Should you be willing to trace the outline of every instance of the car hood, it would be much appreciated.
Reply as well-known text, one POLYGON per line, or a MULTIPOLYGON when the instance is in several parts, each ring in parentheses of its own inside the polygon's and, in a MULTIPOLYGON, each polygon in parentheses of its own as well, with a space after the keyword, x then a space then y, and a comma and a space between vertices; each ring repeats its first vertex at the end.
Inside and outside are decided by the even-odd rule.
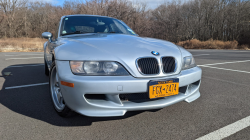
MULTIPOLYGON (((83 61, 81 60, 108 61, 116 61, 120 63, 135 77, 151 77, 140 74, 136 66, 136 59, 143 57, 155 57, 161 63, 161 57, 166 56, 170 56, 174 57, 177 61, 177 68, 176 72, 171 74, 177 74, 180 72, 182 63, 181 64, 182 58, 181 53, 178 47, 173 43, 157 39, 139 37, 130 35, 118 34, 85 34, 83 35, 73 35, 58 39, 57 43, 60 46, 55 48, 55 55, 57 60, 78 60, 83 61), (155 51, 160 52, 160 56, 155 56, 150 52, 155 51)), ((162 73, 157 76, 167 76, 162 73)))

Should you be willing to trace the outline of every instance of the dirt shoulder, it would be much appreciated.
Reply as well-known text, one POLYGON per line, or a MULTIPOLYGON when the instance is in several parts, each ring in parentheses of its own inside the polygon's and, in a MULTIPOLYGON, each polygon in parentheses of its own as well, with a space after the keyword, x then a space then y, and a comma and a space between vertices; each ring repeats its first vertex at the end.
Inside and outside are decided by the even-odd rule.
POLYGON ((238 45, 240 44, 236 41, 229 41, 213 40, 211 39, 206 41, 202 41, 195 39, 192 40, 182 41, 176 44, 183 47, 187 49, 222 49, 239 50, 249 50, 250 48, 250 46, 248 45, 238 45))
POLYGON ((47 41, 46 39, 38 38, 4 38, 0 39, 0 52, 43 52, 43 44, 47 41))
MULTIPOLYGON (((4 38, 0 39, 0 52, 43 52, 43 44, 47 41, 46 39, 38 38, 4 38)), ((250 46, 248 45, 239 45, 237 41, 225 41, 215 40, 201 41, 194 39, 192 40, 182 41, 176 44, 181 46, 187 49, 221 49, 240 50, 249 50, 250 48, 250 46)))

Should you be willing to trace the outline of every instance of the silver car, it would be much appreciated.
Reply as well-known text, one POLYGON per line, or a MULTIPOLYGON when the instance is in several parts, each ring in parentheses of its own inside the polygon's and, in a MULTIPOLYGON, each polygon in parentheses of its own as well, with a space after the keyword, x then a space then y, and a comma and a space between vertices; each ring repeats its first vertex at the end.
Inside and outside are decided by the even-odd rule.
POLYGON ((183 101, 190 103, 200 97, 199 89, 201 81, 202 70, 196 66, 193 56, 183 48, 167 41, 152 38, 140 37, 122 21, 117 19, 103 16, 83 15, 70 15, 62 17, 58 28, 58 32, 54 38, 50 32, 45 32, 41 35, 49 40, 44 44, 45 74, 50 76, 50 88, 51 96, 55 109, 60 116, 65 117, 69 115, 72 111, 88 116, 100 117, 115 116, 122 116, 128 111, 159 109, 183 101))

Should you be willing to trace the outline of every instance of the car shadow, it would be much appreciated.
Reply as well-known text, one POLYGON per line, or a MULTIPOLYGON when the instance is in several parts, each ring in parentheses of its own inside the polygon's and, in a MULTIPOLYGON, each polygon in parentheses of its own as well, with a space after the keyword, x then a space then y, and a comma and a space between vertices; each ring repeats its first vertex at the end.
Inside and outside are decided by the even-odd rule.
MULTIPOLYGON (((76 113, 69 118, 63 118, 58 115, 55 111, 50 97, 49 91, 49 87, 48 83, 49 79, 44 73, 44 65, 36 66, 27 66, 27 64, 21 64, 17 65, 13 65, 3 69, 1 73, 5 80, 0 93, 0 103, 9 109, 17 113, 39 120, 43 121, 56 126, 88 126, 95 122, 115 120, 125 119, 139 114, 145 111, 141 111, 127 112, 124 116, 118 117, 87 117, 76 113), (9 89, 5 89, 6 87, 9 88, 15 86, 35 84, 39 83, 45 83, 45 85, 17 88, 9 89), (4 74, 7 72, 12 72, 9 76, 4 74), (18 66, 25 66, 23 67, 16 67, 18 66)), ((154 112, 158 110, 156 110, 150 110, 154 112)), ((29 64, 32 65, 38 65, 36 64, 29 64)))

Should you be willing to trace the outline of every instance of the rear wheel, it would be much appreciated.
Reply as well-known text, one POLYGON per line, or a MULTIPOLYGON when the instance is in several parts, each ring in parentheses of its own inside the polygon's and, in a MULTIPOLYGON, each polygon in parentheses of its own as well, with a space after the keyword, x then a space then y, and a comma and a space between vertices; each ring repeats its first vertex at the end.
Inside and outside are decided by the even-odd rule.
POLYGON ((48 76, 49 76, 49 72, 47 64, 45 59, 44 58, 45 71, 45 75, 48 76))
POLYGON ((50 90, 52 101, 54 105, 54 107, 56 111, 60 116, 64 117, 68 117, 72 115, 73 111, 67 107, 67 106, 64 101, 62 94, 61 88, 60 87, 59 80, 55 64, 55 62, 53 62, 51 67, 50 80, 50 90))

